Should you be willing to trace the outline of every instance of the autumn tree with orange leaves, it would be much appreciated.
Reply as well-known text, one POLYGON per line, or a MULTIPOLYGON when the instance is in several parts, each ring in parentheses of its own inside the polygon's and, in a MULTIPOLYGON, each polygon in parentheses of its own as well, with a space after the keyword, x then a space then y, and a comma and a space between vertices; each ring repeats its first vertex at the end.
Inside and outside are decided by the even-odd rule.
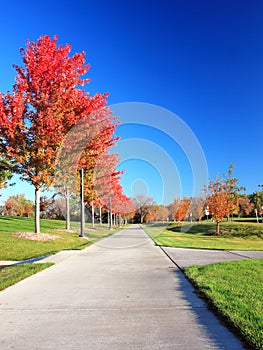
POLYGON ((183 220, 188 216, 191 204, 190 198, 186 197, 185 197, 181 199, 179 198, 175 198, 173 203, 170 206, 170 213, 173 219, 179 222, 183 220))
POLYGON ((70 57, 71 46, 67 44, 63 46, 57 46, 57 36, 52 39, 48 36, 42 36, 35 42, 27 41, 26 49, 20 49, 24 65, 23 67, 15 66, 17 74, 12 93, 0 94, 0 154, 5 154, 12 166, 12 170, 21 175, 22 179, 27 181, 35 187, 35 232, 40 233, 40 223, 39 219, 40 207, 40 190, 45 189, 52 184, 57 155, 64 139, 69 130, 83 118, 90 116, 94 112, 105 106, 106 102, 106 95, 97 94, 92 96, 79 87, 86 84, 88 80, 81 77, 87 73, 89 66, 85 62, 85 53, 77 53, 70 57))
POLYGON ((228 175, 221 178, 216 174, 215 180, 209 180, 209 186, 205 187, 206 199, 206 206, 207 206, 211 216, 213 217, 216 222, 216 234, 219 235, 220 233, 220 223, 224 218, 229 216, 233 209, 237 201, 237 195, 242 188, 238 188, 238 178, 232 178, 233 167, 232 163, 229 168, 228 175))

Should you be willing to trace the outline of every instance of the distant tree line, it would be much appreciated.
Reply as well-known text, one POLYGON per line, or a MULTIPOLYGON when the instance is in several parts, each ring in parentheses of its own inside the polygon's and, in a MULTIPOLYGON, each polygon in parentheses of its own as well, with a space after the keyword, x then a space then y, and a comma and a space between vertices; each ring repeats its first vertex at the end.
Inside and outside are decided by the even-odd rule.
POLYGON ((211 218, 216 222, 216 234, 220 234, 220 223, 225 218, 231 219, 231 217, 247 217, 252 216, 256 217, 263 216, 263 195, 261 191, 256 191, 251 194, 241 194, 240 192, 246 189, 238 186, 238 179, 233 176, 233 164, 231 164, 227 174, 219 178, 217 173, 215 180, 210 179, 209 184, 204 187, 203 196, 175 198, 173 202, 166 206, 156 204, 152 198, 142 195, 138 195, 132 200, 135 208, 135 214, 134 221, 139 223, 158 221, 175 221, 179 222, 187 220, 191 222, 211 218))
MULTIPOLYGON (((166 206, 155 203, 152 197, 148 197, 144 195, 137 195, 132 199, 132 203, 129 208, 123 208, 117 204, 113 213, 117 218, 120 213, 124 222, 129 222, 146 223, 159 221, 160 222, 177 221, 175 222, 187 221, 191 222, 209 218, 219 219, 219 223, 225 217, 236 217, 241 218, 254 216, 263 216, 262 201, 262 191, 256 191, 250 195, 246 194, 237 194, 234 196, 224 188, 225 192, 221 189, 218 190, 218 179, 213 186, 216 186, 217 191, 214 190, 213 194, 207 197, 203 196, 175 198, 173 202, 166 206)), ((34 202, 26 198, 24 194, 18 194, 9 197, 4 203, 1 208, 1 214, 9 216, 33 217, 34 213, 34 202)), ((40 199, 40 206, 41 218, 65 220, 66 216, 66 199, 62 196, 54 196, 50 198, 43 196, 40 199)), ((79 210, 78 197, 70 199, 70 215, 72 220, 79 220, 79 210)), ((103 222, 108 222, 108 210, 103 209, 101 212, 99 206, 95 206, 94 211, 95 220, 103 222)), ((87 219, 91 219, 92 213, 90 208, 87 204, 87 219)), ((122 206, 130 204, 128 203, 122 203, 122 206)), ((114 223, 119 219, 113 218, 114 223)))

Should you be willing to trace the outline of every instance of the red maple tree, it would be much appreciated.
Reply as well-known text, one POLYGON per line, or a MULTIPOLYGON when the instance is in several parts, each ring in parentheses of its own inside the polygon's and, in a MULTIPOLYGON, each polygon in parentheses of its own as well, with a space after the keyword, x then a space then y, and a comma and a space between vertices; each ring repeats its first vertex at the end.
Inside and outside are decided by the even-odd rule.
POLYGON ((81 78, 89 70, 89 65, 85 65, 85 53, 78 53, 70 57, 71 46, 67 44, 63 46, 57 46, 58 37, 41 36, 36 43, 27 41, 26 49, 21 50, 24 67, 15 66, 17 73, 16 82, 13 87, 12 93, 0 94, 0 116, 1 150, 9 159, 15 171, 21 175, 23 179, 31 183, 35 188, 35 232, 40 233, 39 210, 40 189, 45 189, 52 183, 57 154, 68 131, 83 118, 106 105, 106 95, 97 94, 91 97, 80 87, 89 81, 81 78))
POLYGON ((135 213, 135 209, 130 198, 124 195, 122 195, 119 199, 119 213, 122 218, 123 218, 125 224, 127 224, 128 220, 132 219, 133 218, 135 213))

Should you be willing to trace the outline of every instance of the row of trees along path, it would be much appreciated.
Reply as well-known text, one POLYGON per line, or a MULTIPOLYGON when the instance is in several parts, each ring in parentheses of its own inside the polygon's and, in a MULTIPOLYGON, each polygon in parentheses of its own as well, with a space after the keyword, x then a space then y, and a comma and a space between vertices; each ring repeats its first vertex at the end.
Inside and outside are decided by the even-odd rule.
POLYGON ((63 46, 57 46, 57 37, 41 36, 36 43, 27 41, 26 49, 20 49, 24 66, 14 66, 17 72, 14 85, 11 93, 0 93, 0 146, 1 184, 3 185, 12 172, 20 174, 22 179, 32 184, 35 189, 35 232, 40 234, 40 191, 45 190, 53 186, 62 187, 69 183, 74 191, 74 186, 70 182, 67 174, 76 176, 83 166, 86 170, 85 174, 86 184, 85 201, 91 204, 101 202, 103 206, 106 200, 100 200, 107 196, 120 196, 122 202, 129 202, 128 198, 123 195, 119 180, 120 172, 116 172, 117 155, 108 155, 109 148, 116 142, 114 134, 117 123, 117 118, 111 116, 111 112, 106 105, 107 94, 97 93, 91 97, 83 88, 90 80, 82 78, 88 72, 89 66, 85 62, 85 53, 77 53, 70 57, 71 46, 67 44, 63 46), (62 148, 64 152, 59 165, 57 160, 62 148), (100 175, 95 184, 93 180, 95 172, 100 175), (74 132, 69 139, 68 134, 75 126, 74 132), (105 172, 101 171, 100 166, 105 168, 105 172))

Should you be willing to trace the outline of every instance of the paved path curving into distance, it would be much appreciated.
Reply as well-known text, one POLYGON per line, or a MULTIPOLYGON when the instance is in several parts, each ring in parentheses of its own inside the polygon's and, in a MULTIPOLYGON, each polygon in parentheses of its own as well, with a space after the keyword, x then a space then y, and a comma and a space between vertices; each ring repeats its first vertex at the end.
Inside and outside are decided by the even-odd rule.
POLYGON ((221 324, 212 313, 208 311, 203 301, 196 296, 191 286, 182 273, 159 247, 155 246, 153 242, 137 224, 132 226, 81 251, 72 252, 53 266, 10 287, 0 293, 0 349, 35 350, 65 350, 69 349, 84 350, 134 350, 138 349, 147 350, 163 349, 168 350, 186 350, 223 349, 236 350, 243 349, 241 342, 221 324))

